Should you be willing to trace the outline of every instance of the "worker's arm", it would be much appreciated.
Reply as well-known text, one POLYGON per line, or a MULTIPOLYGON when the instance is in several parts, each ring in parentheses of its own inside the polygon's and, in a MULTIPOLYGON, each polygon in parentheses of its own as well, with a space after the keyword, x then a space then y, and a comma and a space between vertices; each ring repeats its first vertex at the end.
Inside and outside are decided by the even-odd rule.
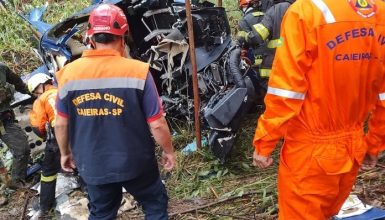
POLYGON ((57 142, 59 146, 61 157, 61 165, 63 170, 69 172, 73 172, 76 167, 74 162, 72 152, 69 143, 69 117, 68 110, 67 106, 68 98, 62 97, 60 94, 60 87, 59 87, 56 102, 56 113, 57 111, 55 126, 55 135, 57 142))
POLYGON ((6 65, 0 64, 0 73, 1 71, 6 73, 6 81, 9 83, 14 85, 16 90, 16 91, 20 92, 24 94, 28 94, 29 93, 27 88, 25 84, 19 76, 11 71, 6 65))
POLYGON ((266 110, 264 114, 259 118, 253 142, 255 149, 255 154, 264 157, 269 157, 274 149, 277 142, 284 134, 287 129, 287 125, 289 120, 298 115, 302 107, 308 87, 305 74, 309 69, 313 59, 309 56, 316 47, 316 45, 309 45, 309 40, 312 36, 306 29, 305 25, 298 12, 293 7, 287 11, 283 21, 281 35, 284 43, 278 48, 273 65, 272 72, 269 82, 268 90, 265 98, 266 110))
POLYGON ((172 146, 171 136, 168 125, 166 120, 163 115, 162 117, 156 120, 149 123, 150 129, 153 136, 155 140, 161 147, 163 151, 162 156, 164 169, 168 171, 172 170, 175 167, 176 163, 176 157, 174 151, 173 144, 172 146))
POLYGON ((151 132, 156 142, 159 144, 163 151, 162 157, 165 170, 170 171, 175 167, 176 163, 176 158, 172 144, 171 137, 169 129, 167 122, 164 117, 162 107, 158 93, 153 79, 150 72, 147 76, 143 93, 143 98, 142 107, 144 111, 151 132))
MULTIPOLYGON (((385 87, 384 85, 381 93, 379 94, 377 102, 375 108, 372 113, 368 124, 369 126, 368 132, 365 138, 365 143, 368 147, 367 152, 364 159, 362 163, 361 170, 368 170, 373 169, 376 165, 378 160, 378 156, 379 152, 385 149, 385 87)), ((385 85, 384 79, 383 81, 385 85)))
POLYGON ((264 13, 260 12, 253 12, 255 13, 245 15, 238 23, 238 31, 237 35, 240 46, 246 47, 253 46, 251 47, 256 47, 263 43, 263 39, 257 42, 251 42, 251 40, 256 40, 252 37, 254 39, 250 39, 249 36, 254 36, 257 34, 259 38, 259 33, 254 33, 253 29, 256 24, 252 22, 258 21, 257 23, 261 22, 264 16, 264 13))
POLYGON ((248 32, 246 40, 246 42, 250 45, 254 47, 257 47, 262 44, 267 40, 269 39, 271 34, 273 30, 274 19, 275 13, 275 7, 272 7, 265 13, 261 22, 253 25, 253 31, 249 32, 248 32))
POLYGON ((240 21, 239 19, 238 26, 238 30, 241 31, 250 32, 252 31, 247 21, 246 20, 245 16, 244 19, 243 17, 240 21))
POLYGON ((383 92, 379 94, 377 103, 369 121, 369 127, 368 132, 365 139, 368 149, 367 153, 371 155, 377 155, 380 151, 385 149, 385 82, 382 91, 383 92))
POLYGON ((45 100, 42 100, 42 96, 41 98, 36 99, 33 105, 32 109, 29 114, 30 122, 33 132, 39 137, 43 139, 47 138, 46 137, 46 132, 45 125, 48 121, 47 115, 45 110, 44 107, 44 103, 41 103, 45 100))
POLYGON ((61 165, 63 170, 69 172, 73 172, 76 166, 74 161, 71 149, 69 145, 68 125, 69 125, 67 117, 64 117, 59 114, 56 119, 55 131, 55 135, 57 142, 59 146, 61 158, 61 165))

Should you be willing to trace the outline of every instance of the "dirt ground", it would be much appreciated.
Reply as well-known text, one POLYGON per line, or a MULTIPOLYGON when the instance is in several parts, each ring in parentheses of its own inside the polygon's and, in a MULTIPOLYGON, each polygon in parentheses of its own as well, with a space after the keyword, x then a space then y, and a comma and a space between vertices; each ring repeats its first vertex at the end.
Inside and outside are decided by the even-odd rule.
MULTIPOLYGON (((238 197, 231 197, 224 200, 216 199, 208 199, 200 198, 185 200, 180 200, 170 199, 169 210, 171 219, 184 219, 188 220, 199 219, 258 219, 265 220, 276 219, 276 211, 269 214, 258 214, 260 209, 264 209, 263 204, 256 203, 258 195, 250 192, 238 197)), ((385 163, 385 157, 379 161, 379 165, 373 170, 359 174, 353 193, 358 195, 364 203, 385 209, 385 166, 381 165, 385 163)), ((23 217, 28 211, 28 209, 37 198, 36 193, 32 190, 19 190, 10 194, 8 204, 0 208, 0 220, 23 219, 30 219, 27 217, 23 217)), ((121 214, 117 219, 143 219, 143 215, 138 208, 134 209, 121 214)), ((81 192, 77 191, 78 195, 84 196, 81 192)), ((63 218, 66 219, 74 219, 72 218, 63 218)), ((244 179, 241 181, 244 183, 244 179)))
MULTIPOLYGON (((275 189, 276 167, 272 167, 270 171, 257 173, 252 169, 247 173, 238 173, 233 170, 234 176, 232 177, 225 176, 222 185, 218 184, 216 189, 211 188, 213 192, 211 196, 202 198, 198 196, 188 199, 178 199, 171 196, 169 204, 169 213, 171 219, 195 220, 196 219, 249 219, 268 220, 277 219, 278 208, 275 189), (254 184, 267 178, 270 186, 265 188, 271 191, 261 193, 262 186, 254 184), (242 192, 223 197, 224 192, 230 192, 238 187, 246 190, 242 192), (223 193, 217 193, 214 191, 220 191, 223 193)), ((362 201, 367 204, 385 209, 385 155, 383 154, 376 168, 370 171, 360 173, 353 189, 353 193, 359 196, 362 201)), ((6 190, 5 193, 8 197, 8 203, 0 208, 0 220, 29 219, 27 215, 32 205, 38 201, 38 197, 35 191, 26 189, 16 191, 6 190)), ((135 219, 143 219, 143 215, 139 208, 136 207, 120 214, 118 220, 135 219)), ((165 182, 170 195, 174 195, 176 190, 176 186, 182 184, 179 179, 175 179, 170 182, 165 182)), ((52 219, 62 219, 66 220, 85 219, 78 216, 83 216, 87 215, 87 209, 83 209, 83 213, 74 213, 74 217, 61 217, 52 219)), ((79 190, 75 190, 70 197, 74 200, 79 200, 86 197, 84 193, 79 190)), ((198 160, 191 158, 185 159, 181 163, 189 164, 192 167, 199 167, 198 160)), ((242 160, 235 157, 229 166, 230 170, 239 165, 242 160)), ((19 114, 19 120, 22 127, 27 125, 26 118, 19 114)), ((245 127, 252 129, 254 125, 245 125, 245 127)), ((241 132, 248 134, 253 132, 246 130, 241 132)), ((33 177, 28 181, 33 182, 33 177)), ((237 149, 241 152, 245 149, 237 149)))
MULTIPOLYGON (((254 214, 256 207, 253 203, 253 196, 244 196, 243 198, 235 199, 228 202, 220 203, 216 204, 204 209, 199 209, 185 213, 184 212, 209 204, 213 204, 217 201, 206 199, 199 199, 199 201, 185 200, 179 201, 171 199, 169 205, 169 209, 170 219, 213 219, 257 219, 266 220, 275 219, 276 215, 258 215, 254 214), (182 213, 184 214, 177 214, 182 213)), ((23 219, 29 219, 29 217, 25 215, 28 214, 28 210, 37 199, 36 193, 31 190, 19 190, 10 195, 8 204, 0 208, 0 220, 23 219)), ((139 208, 134 209, 123 213, 118 217, 119 220, 134 219, 144 219, 143 215, 139 208)), ((82 219, 80 218, 68 217, 58 218, 67 220, 78 219, 82 219)), ((57 219, 56 217, 51 219, 57 219)))

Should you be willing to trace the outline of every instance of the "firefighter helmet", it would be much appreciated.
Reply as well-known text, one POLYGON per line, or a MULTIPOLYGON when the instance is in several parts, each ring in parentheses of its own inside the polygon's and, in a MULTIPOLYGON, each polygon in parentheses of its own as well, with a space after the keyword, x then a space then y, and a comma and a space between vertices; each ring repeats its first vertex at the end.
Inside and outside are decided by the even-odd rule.
POLYGON ((100 33, 106 33, 114 35, 123 36, 127 32, 129 28, 126 17, 123 11, 118 7, 114 5, 110 4, 102 4, 95 9, 90 13, 88 28, 87 32, 87 36, 90 37, 95 34, 100 33))
POLYGON ((41 84, 43 84, 53 79, 49 76, 43 73, 38 73, 34 75, 28 80, 28 89, 30 93, 33 93, 36 88, 41 84))
POLYGON ((260 0, 239 0, 239 7, 242 8, 253 6, 256 6, 260 4, 260 0))

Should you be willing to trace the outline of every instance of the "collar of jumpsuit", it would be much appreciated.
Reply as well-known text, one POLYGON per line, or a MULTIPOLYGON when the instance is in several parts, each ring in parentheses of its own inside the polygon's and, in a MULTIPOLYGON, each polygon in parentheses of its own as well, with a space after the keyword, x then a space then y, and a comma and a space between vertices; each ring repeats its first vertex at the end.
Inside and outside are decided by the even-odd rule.
POLYGON ((103 56, 121 56, 121 55, 117 50, 111 49, 96 49, 92 50, 88 50, 84 51, 82 57, 86 57, 103 56))

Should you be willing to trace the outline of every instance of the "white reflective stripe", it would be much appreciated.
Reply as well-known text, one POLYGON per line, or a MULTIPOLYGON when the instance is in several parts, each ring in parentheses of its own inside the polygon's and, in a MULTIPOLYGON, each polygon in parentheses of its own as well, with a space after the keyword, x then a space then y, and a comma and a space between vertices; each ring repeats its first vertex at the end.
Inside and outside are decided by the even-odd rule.
POLYGON ((296 92, 288 90, 278 89, 279 88, 268 87, 268 89, 267 93, 287 98, 302 100, 306 99, 305 98, 305 94, 303 93, 296 92))
POLYGON ((385 93, 380 93, 379 95, 379 99, 380 101, 384 101, 385 99, 385 93))
POLYGON ((126 77, 120 77, 116 78, 108 78, 88 79, 74 80, 66 83, 60 90, 58 93, 59 98, 61 99, 65 98, 70 91, 88 90, 97 89, 108 89, 129 88, 143 90, 145 85, 145 79, 132 78, 126 77))
POLYGON ((327 23, 335 23, 336 21, 332 13, 328 7, 324 2, 323 0, 312 0, 312 1, 319 9, 322 12, 327 23))

